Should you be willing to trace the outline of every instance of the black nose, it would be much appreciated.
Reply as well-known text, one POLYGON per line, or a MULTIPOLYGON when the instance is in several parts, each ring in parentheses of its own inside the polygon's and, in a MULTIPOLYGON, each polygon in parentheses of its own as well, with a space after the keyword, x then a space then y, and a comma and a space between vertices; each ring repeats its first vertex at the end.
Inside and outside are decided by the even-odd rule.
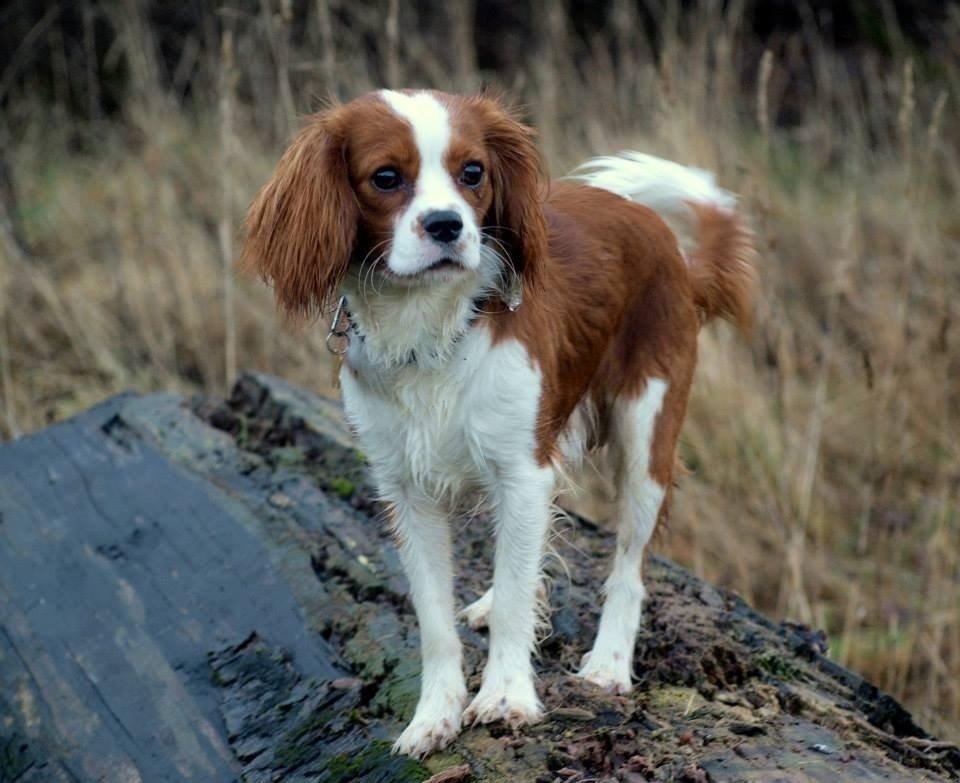
POLYGON ((457 212, 450 210, 439 210, 428 213, 421 218, 421 222, 424 229, 434 240, 444 243, 448 243, 457 239, 460 235, 463 225, 462 219, 457 212))

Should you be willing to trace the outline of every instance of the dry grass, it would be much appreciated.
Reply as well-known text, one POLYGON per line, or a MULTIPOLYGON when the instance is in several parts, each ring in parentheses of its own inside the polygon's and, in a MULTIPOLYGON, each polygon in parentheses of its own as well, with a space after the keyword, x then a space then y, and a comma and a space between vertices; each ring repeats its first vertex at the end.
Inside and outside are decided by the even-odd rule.
MULTIPOLYGON (((576 45, 561 13, 546 14, 553 45, 533 46, 527 64, 500 79, 528 104, 555 173, 562 173, 587 155, 631 147, 714 169, 752 215, 762 248, 762 295, 752 344, 719 327, 702 335, 700 368, 681 450, 693 474, 684 481, 662 551, 770 612, 827 629, 833 656, 906 700, 926 725, 955 738, 960 734, 960 363, 958 340, 960 189, 958 57, 914 64, 904 56, 890 69, 865 59, 858 69, 809 39, 802 53, 790 45, 762 57, 743 37, 736 7, 725 16, 707 5, 691 29, 665 19, 663 45, 656 60, 625 3, 601 46, 576 45), (774 121, 792 78, 806 87, 799 121, 787 130, 774 121)), ((9 150, 20 194, 19 215, 34 254, 22 258, 0 230, 0 433, 31 431, 123 388, 223 392, 237 367, 267 370, 326 391, 330 374, 319 328, 294 336, 281 332, 267 290, 224 274, 224 259, 236 250, 232 229, 278 155, 279 144, 317 95, 331 90, 349 96, 373 86, 378 66, 393 80, 458 89, 480 81, 469 56, 449 76, 407 30, 396 2, 385 19, 360 9, 349 30, 332 30, 327 2, 318 2, 313 41, 335 41, 338 51, 291 47, 288 15, 265 2, 258 19, 224 17, 231 39, 207 61, 213 94, 187 105, 159 89, 147 31, 132 9, 118 24, 125 31, 133 88, 121 121, 78 124, 48 108, 21 101, 18 120, 29 128, 9 150), (384 51, 358 55, 362 33, 382 25, 384 51)))

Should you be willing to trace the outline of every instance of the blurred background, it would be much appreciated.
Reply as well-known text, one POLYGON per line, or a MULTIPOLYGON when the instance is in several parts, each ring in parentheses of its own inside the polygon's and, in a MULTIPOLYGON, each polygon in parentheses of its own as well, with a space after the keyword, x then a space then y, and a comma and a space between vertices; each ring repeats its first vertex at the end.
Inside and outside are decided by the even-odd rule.
POLYGON ((718 1, 292 0, 162 3, 143 0, 12 1, 0 13, 0 437, 13 438, 62 419, 121 389, 226 392, 239 369, 258 368, 329 393, 330 369, 320 326, 296 335, 282 331, 268 289, 233 273, 243 212, 302 118, 330 96, 346 99, 381 86, 430 86, 459 92, 498 86, 524 107, 556 177, 590 155, 630 148, 715 170, 724 186, 738 193, 759 237, 761 285, 756 328, 749 342, 720 325, 702 334, 700 367, 681 449, 689 471, 657 549, 773 615, 826 630, 832 656, 901 698, 932 731, 960 738, 960 154, 960 3, 895 0, 718 1))

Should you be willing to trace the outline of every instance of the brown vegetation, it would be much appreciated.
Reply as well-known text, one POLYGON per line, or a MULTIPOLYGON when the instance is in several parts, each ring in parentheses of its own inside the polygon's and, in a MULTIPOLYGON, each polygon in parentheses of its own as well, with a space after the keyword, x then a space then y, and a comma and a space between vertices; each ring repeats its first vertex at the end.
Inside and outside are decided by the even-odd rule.
MULTIPOLYGON (((624 2, 609 32, 585 43, 552 4, 543 19, 544 32, 513 71, 495 75, 510 94, 526 104, 556 176, 591 155, 633 148, 716 170, 723 185, 740 194, 760 239, 761 298, 749 344, 725 326, 711 327, 701 337, 701 360, 681 449, 692 474, 684 480, 660 550, 773 614, 827 629, 833 657, 904 699, 931 730, 956 737, 960 730, 960 353, 957 349, 960 223, 960 50, 910 54, 901 47, 885 58, 838 53, 818 41, 814 28, 776 42, 765 54, 746 32, 739 5, 703 4, 696 14, 666 13, 655 49, 624 2)), ((109 20, 118 33, 112 57, 125 59, 129 85, 116 117, 82 119, 28 93, 3 97, 13 136, 0 136, 17 199, 5 192, 0 227, 0 434, 11 436, 62 418, 117 390, 168 388, 224 392, 239 366, 262 369, 324 391, 330 376, 321 328, 285 333, 277 321, 269 290, 232 279, 233 239, 246 205, 269 174, 300 113, 316 108, 316 96, 332 92, 348 97, 386 82, 467 90, 488 78, 465 53, 451 68, 433 56, 398 2, 336 9, 320 0, 307 16, 308 31, 292 31, 288 4, 264 2, 256 15, 222 12, 219 51, 197 44, 179 77, 162 79, 150 28, 133 1, 109 20), (203 74, 189 100, 182 98, 192 74, 203 74)), ((944 41, 960 41, 960 13, 953 7, 944 41)), ((453 19, 450 40, 469 40, 469 19, 453 19)))

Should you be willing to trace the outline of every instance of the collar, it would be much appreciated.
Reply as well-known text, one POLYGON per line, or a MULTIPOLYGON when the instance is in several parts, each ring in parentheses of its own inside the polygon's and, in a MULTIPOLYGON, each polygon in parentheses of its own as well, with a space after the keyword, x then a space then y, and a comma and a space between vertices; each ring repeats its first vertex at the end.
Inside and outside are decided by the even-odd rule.
MULTIPOLYGON (((349 349, 351 336, 356 337, 362 344, 365 340, 365 336, 361 331, 349 310, 348 298, 342 294, 339 299, 329 326, 329 330, 325 340, 325 344, 328 350, 342 362, 349 349)), ((487 297, 473 299, 472 306, 474 314, 469 320, 463 332, 453 338, 452 342, 456 344, 463 338, 477 320, 482 307, 487 297)), ((406 361, 407 366, 417 363, 416 353, 412 351, 406 361)))

